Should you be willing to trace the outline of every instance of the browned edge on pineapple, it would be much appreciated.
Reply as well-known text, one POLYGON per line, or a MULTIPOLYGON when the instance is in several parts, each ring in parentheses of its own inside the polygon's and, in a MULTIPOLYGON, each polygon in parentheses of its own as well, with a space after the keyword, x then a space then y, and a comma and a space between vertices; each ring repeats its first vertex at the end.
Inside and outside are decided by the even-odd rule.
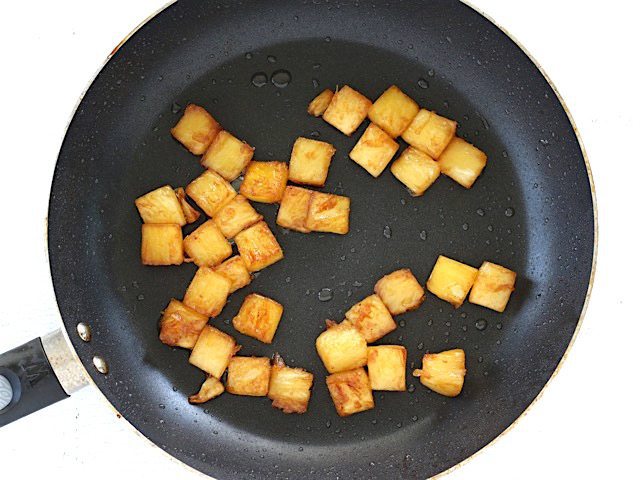
POLYGON ((322 117, 325 121, 349 137, 359 127, 366 117, 372 103, 369 99, 359 92, 347 85, 346 84, 333 95, 331 100, 322 117))
POLYGON ((198 211, 190 204, 186 198, 186 193, 183 187, 179 187, 174 190, 182 208, 186 221, 188 224, 196 222, 200 217, 200 212, 198 211))
POLYGON ((363 335, 347 319, 337 325, 334 321, 326 320, 327 329, 318 336, 316 340, 316 349, 325 367, 329 373, 335 373, 365 366, 367 362, 367 342, 363 335))
POLYGON ((439 298, 448 302, 456 308, 461 306, 475 281, 478 273, 478 269, 447 257, 440 254, 427 281, 426 286, 428 290, 439 298))
POLYGON ((271 374, 269 386, 268 398, 272 400, 272 406, 279 409, 288 414, 293 413, 302 414, 307 411, 311 395, 311 389, 313 382, 313 374, 301 368, 295 368, 286 366, 284 361, 278 353, 275 352, 271 369, 271 374))
POLYGON ((278 161, 253 161, 248 164, 239 192, 250 200, 263 203, 279 203, 284 193, 288 178, 288 167, 287 163, 278 161))
POLYGON ((336 150, 334 146, 326 142, 306 138, 302 137, 298 137, 294 143, 289 163, 289 181, 300 184, 306 184, 319 187, 324 186, 328 175, 329 167, 336 150))
POLYGON ((342 417, 350 415, 374 408, 374 402, 370 380, 368 375, 364 368, 359 368, 340 372, 329 375, 326 380, 330 395, 334 403, 338 415, 342 417))
POLYGON ((239 332, 252 337, 269 345, 272 341, 277 329, 283 313, 283 306, 274 300, 256 293, 251 293, 245 298, 238 314, 233 318, 232 322, 235 329, 239 332))
POLYGON ((202 155, 216 137, 222 128, 218 122, 202 107, 194 104, 188 104, 182 116, 178 122, 171 130, 171 135, 192 153, 196 155, 202 155))
POLYGON ((390 273, 384 276, 375 284, 374 291, 380 298, 392 315, 399 315, 411 310, 415 310, 422 304, 425 299, 425 293, 423 287, 417 280, 409 268, 403 268, 390 273))
POLYGON ((416 369, 412 372, 414 377, 419 377, 422 384, 428 388, 442 395, 450 397, 454 397, 460 394, 462 390, 466 373, 465 362, 465 352, 461 349, 455 349, 436 353, 427 353, 423 356, 422 363, 422 369, 416 369))
POLYGON ((240 175, 252 158, 254 153, 254 148, 246 143, 240 140, 227 131, 222 130, 213 141, 201 159, 202 166, 216 172, 221 176, 228 181, 233 181, 240 175))
POLYGON ((260 221, 236 235, 235 242, 241 257, 245 263, 249 272, 255 272, 273 264, 284 258, 284 254, 277 240, 264 220, 260 221))
POLYGON ((308 113, 313 116, 318 117, 322 116, 325 111, 329 105, 334 95, 333 91, 329 89, 325 89, 312 100, 309 104, 307 110, 308 113))
POLYGON ((206 325, 200 334, 189 358, 189 363, 204 371, 215 378, 220 379, 225 371, 232 357, 239 351, 241 347, 237 345, 234 338, 229 335, 210 325, 206 325))
POLYGON ((280 204, 277 216, 276 222, 279 226, 303 233, 307 233, 311 231, 305 225, 311 197, 313 191, 305 188, 290 185, 286 187, 282 198, 280 204))
POLYGON ((184 260, 182 232, 180 225, 176 224, 142 224, 141 229, 141 258, 142 264, 152 266, 181 265, 184 260))
POLYGON ((345 314, 346 319, 352 323, 355 327, 364 337, 368 344, 376 341, 397 328, 397 326, 392 316, 378 295, 374 294, 365 298, 350 308, 345 314))
POLYGON ((339 234, 347 234, 349 230, 350 204, 350 198, 345 196, 313 191, 310 196, 305 224, 305 228, 311 231, 323 232, 339 234))
POLYGON ((160 333, 159 337, 161 342, 169 346, 192 349, 196 342, 200 333, 209 320, 208 316, 200 313, 192 309, 177 299, 171 299, 168 305, 163 312, 159 325, 160 329, 160 333))
POLYGON ((173 188, 168 184, 147 193, 139 197, 135 200, 135 204, 144 223, 147 224, 177 224, 183 227, 187 222, 180 203, 173 188))
POLYGON ((374 102, 368 112, 368 116, 370 120, 384 130, 387 134, 393 138, 400 136, 406 130, 417 114, 419 110, 418 104, 395 85, 392 85, 374 102))
POLYGON ((220 380, 213 376, 209 375, 205 380, 197 393, 190 396, 188 398, 189 403, 196 404, 204 403, 221 395, 225 391, 224 386, 220 380))

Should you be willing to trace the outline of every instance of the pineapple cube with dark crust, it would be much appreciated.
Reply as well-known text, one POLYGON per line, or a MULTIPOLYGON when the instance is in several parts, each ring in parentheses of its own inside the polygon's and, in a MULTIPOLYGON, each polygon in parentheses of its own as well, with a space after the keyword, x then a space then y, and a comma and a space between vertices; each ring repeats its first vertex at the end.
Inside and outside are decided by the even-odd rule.
POLYGON ((374 342, 397 328, 397 326, 392 316, 378 295, 374 294, 367 297, 349 309, 345 315, 346 319, 351 322, 364 337, 368 343, 374 342))
POLYGON ((176 125, 171 130, 172 136, 186 147, 192 153, 196 155, 202 155, 206 150, 221 130, 220 124, 203 108, 197 105, 188 104, 183 115, 176 125))
POLYGON ((179 265, 183 263, 184 259, 183 248, 182 231, 180 225, 174 224, 142 224, 141 247, 141 260, 144 265, 156 266, 171 265, 179 265))
POLYGON ((294 183, 311 185, 319 187, 324 186, 332 158, 336 151, 333 145, 325 142, 299 137, 294 144, 289 164, 289 180, 294 183))
POLYGON ((218 210, 234 197, 236 193, 231 184, 215 172, 207 170, 191 182, 185 189, 188 196, 193 199, 198 206, 210 217, 214 217, 218 210))
POLYGON ((367 372, 362 368, 356 368, 356 369, 335 373, 326 378, 327 385, 338 415, 342 417, 347 416, 374 408, 374 402, 371 385, 367 372))
POLYGON ((469 295, 469 302, 500 312, 504 311, 509 300, 510 296, 514 289, 516 278, 516 273, 502 266, 490 262, 484 261, 480 268, 476 279, 469 295))
POLYGON ((359 92, 350 87, 345 85, 333 95, 331 100, 322 117, 325 121, 346 135, 350 136, 360 125, 365 119, 372 104, 370 100, 359 92))
POLYGON ((239 194, 220 208, 213 218, 215 223, 225 237, 229 239, 234 237, 239 233, 259 221, 263 218, 253 207, 250 203, 243 195, 239 194))
POLYGON ((465 352, 461 349, 454 349, 437 353, 428 353, 423 356, 422 363, 422 369, 416 369, 412 372, 414 377, 419 377, 422 384, 428 388, 444 396, 453 397, 459 395, 462 389, 466 372, 465 363, 465 352))
POLYGON ((367 343, 365 338, 355 327, 352 323, 346 320, 338 324, 334 322, 327 320, 327 329, 316 338, 316 348, 319 355, 329 373, 334 373, 353 369, 366 365, 367 361, 367 343))
POLYGON ((399 148, 399 144, 383 130, 371 122, 348 156, 374 177, 378 177, 382 173, 393 157, 399 148))
POLYGON ((408 311, 417 309, 425 299, 425 293, 423 288, 409 269, 404 268, 393 272, 381 278, 376 284, 374 288, 375 293, 379 296, 391 314, 396 315, 402 314, 408 311))
POLYGON ((284 258, 283 252, 275 237, 265 222, 261 221, 239 233, 234 239, 240 255, 245 263, 249 272, 255 272, 273 264, 284 258))
POLYGON ((199 404, 204 403, 210 400, 215 398, 224 393, 224 386, 220 380, 213 376, 209 375, 202 385, 198 393, 193 395, 189 396, 189 402, 193 404, 199 404))
POLYGON ((175 189, 175 193, 180 203, 185 219, 188 224, 196 222, 199 218, 201 214, 187 201, 186 197, 186 193, 184 188, 180 187, 175 189))
POLYGON ((307 111, 311 116, 319 117, 323 115, 330 103, 334 95, 334 92, 328 89, 325 89, 319 94, 310 102, 308 106, 307 111))
POLYGON ((368 112, 368 116, 370 120, 381 128, 394 139, 405 131, 417 114, 419 110, 418 104, 395 85, 392 85, 374 102, 368 112))
POLYGON ((229 294, 230 294, 243 287, 249 285, 252 279, 251 275, 248 270, 244 262, 240 256, 236 255, 228 259, 221 264, 214 268, 214 271, 228 279, 230 283, 229 294))
POLYGON ((194 276, 184 296, 183 303, 189 307, 208 317, 215 317, 221 312, 226 303, 230 288, 231 283, 227 278, 208 267, 200 267, 194 276))
POLYGON ((210 219, 205 222, 201 225, 189 235, 184 238, 184 250, 196 265, 213 267, 219 264, 224 260, 230 257, 232 253, 232 246, 219 229, 214 220, 210 219))
POLYGON ((455 133, 457 126, 455 121, 445 118, 425 109, 421 109, 415 117, 409 126, 402 135, 402 138, 410 145, 426 153, 434 159, 438 159, 453 137, 455 133))
POLYGON ((390 169, 393 175, 407 187, 413 196, 421 196, 433 184, 440 174, 440 165, 425 153, 409 145, 392 165, 390 169))
POLYGON ((400 345, 381 345, 377 346, 368 347, 368 360, 367 367, 371 385, 373 390, 396 391, 406 391, 406 364, 407 352, 405 347, 400 345))
POLYGON ((250 396, 265 396, 268 394, 271 371, 271 363, 268 357, 246 357, 234 356, 230 361, 228 367, 226 387, 226 391, 232 394, 250 396))
POLYGON ((198 312, 190 308, 178 300, 172 299, 164 311, 160 323, 160 340, 167 345, 174 347, 179 347, 188 349, 192 349, 195 344, 200 333, 208 321, 209 317, 198 312))
POLYGON ((276 203, 280 201, 284 193, 288 177, 288 166, 286 162, 272 161, 253 161, 248 164, 239 192, 250 200, 263 203, 276 203))
POLYGON ((349 230, 350 200, 349 197, 314 191, 310 196, 307 215, 305 221, 305 228, 311 231, 324 232, 340 234, 347 234, 349 230))
POLYGON ((254 148, 234 136, 228 132, 223 130, 218 134, 209 147, 201 160, 201 164, 206 168, 216 172, 228 181, 234 180, 240 175, 252 158, 254 153, 254 148))
POLYGON ((255 293, 246 296, 237 316, 233 317, 233 326, 239 332, 257 339, 264 343, 270 344, 272 341, 280 321, 283 311, 283 306, 274 300, 255 293))
POLYGON ((471 188, 478 177, 486 166, 487 160, 486 154, 476 147, 460 138, 455 136, 451 141, 447 147, 440 156, 438 162, 442 173, 451 178, 466 188, 471 188))
POLYGON ((287 367, 280 355, 276 353, 274 359, 271 369, 271 373, 268 396, 272 401, 272 407, 281 409, 285 413, 296 413, 301 414, 306 412, 311 395, 311 388, 313 381, 313 374, 301 368, 297 368, 287 367))
POLYGON ((441 299, 450 303, 456 308, 460 307, 473 285, 478 274, 478 269, 441 255, 440 254, 427 281, 426 286, 429 291, 441 299))
POLYGON ((308 189, 294 186, 287 186, 281 200, 276 220, 277 224, 283 227, 307 234, 310 230, 305 226, 309 204, 313 191, 308 189))
POLYGON ((175 192, 171 186, 167 185, 150 192, 136 199, 135 204, 144 223, 149 224, 176 224, 183 226, 187 223, 181 205, 175 192))
POLYGON ((233 337, 210 325, 206 325, 202 331, 193 349, 189 358, 189 363, 206 372, 219 380, 227 367, 231 359, 240 348, 236 343, 233 337))

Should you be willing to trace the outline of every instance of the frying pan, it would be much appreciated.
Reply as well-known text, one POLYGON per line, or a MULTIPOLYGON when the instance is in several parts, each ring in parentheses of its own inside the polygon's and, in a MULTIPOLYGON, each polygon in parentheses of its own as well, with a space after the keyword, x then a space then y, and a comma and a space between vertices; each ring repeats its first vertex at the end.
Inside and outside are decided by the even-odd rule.
POLYGON ((590 174, 571 120, 556 93, 530 58, 496 25, 465 4, 446 0, 392 2, 218 1, 181 0, 160 12, 119 46, 86 92, 68 128, 55 170, 49 208, 49 255, 55 292, 71 351, 58 334, 35 340, 0 357, 0 370, 12 399, 0 413, 0 426, 67 396, 83 373, 79 362, 118 412, 157 446, 201 472, 219 478, 426 478, 456 465, 492 441, 521 415, 551 378, 576 332, 591 284, 595 239, 595 215, 590 174), (188 101, 203 105, 227 128, 256 147, 257 160, 287 160, 296 136, 316 137, 334 144, 337 149, 324 190, 352 198, 351 231, 347 236, 294 233, 275 226, 275 205, 257 205, 284 248, 285 259, 260 273, 248 287, 232 296, 223 313, 211 323, 237 337, 244 355, 282 355, 289 365, 308 368, 316 375, 308 414, 286 416, 263 399, 225 395, 201 407, 187 404, 186 396, 197 390, 205 375, 187 362, 187 351, 165 347, 157 338, 158 316, 171 297, 181 298, 196 267, 143 267, 139 260, 140 221, 132 199, 162 184, 184 185, 203 171, 197 160, 170 137, 169 130, 188 101), (339 320, 350 306, 371 293, 376 279, 395 269, 408 266, 423 283, 440 253, 476 266, 488 259, 518 272, 516 291, 503 315, 466 303, 457 310, 428 293, 422 308, 399 317, 399 328, 380 341, 406 345, 410 370, 426 352, 458 347, 466 350, 468 372, 462 394, 454 399, 443 398, 410 379, 409 393, 375 392, 376 409, 346 418, 337 417, 324 383, 325 372, 313 345, 327 318, 339 320), (349 138, 305 113, 306 104, 320 89, 349 84, 374 100, 390 84, 396 84, 423 106, 460 121, 458 133, 488 153, 488 167, 470 191, 442 176, 422 197, 412 198, 388 170, 375 180, 346 156, 365 126, 349 138), (286 311, 272 346, 235 333, 229 323, 246 294, 256 291, 282 302, 286 311), (270 77, 283 70, 291 76, 287 86, 251 81, 258 72, 270 77), (318 291, 331 288, 331 301, 319 301, 318 291))

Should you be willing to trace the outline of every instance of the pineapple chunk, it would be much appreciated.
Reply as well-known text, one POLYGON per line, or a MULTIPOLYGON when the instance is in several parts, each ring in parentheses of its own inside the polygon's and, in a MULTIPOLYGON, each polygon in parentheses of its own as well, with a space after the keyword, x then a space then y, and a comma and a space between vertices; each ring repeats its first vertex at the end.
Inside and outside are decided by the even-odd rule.
POLYGON ((325 111, 322 118, 328 123, 333 126, 346 135, 350 136, 356 130, 366 117, 369 110, 372 104, 370 100, 360 93, 350 87, 345 85, 333 95, 331 101, 325 111))
POLYGON ((185 219, 188 224, 196 222, 200 216, 200 212, 193 208, 186 198, 186 193, 184 188, 180 187, 174 190, 177 197, 180 203, 185 219))
POLYGON ((382 345, 378 346, 368 347, 368 360, 367 367, 371 385, 373 390, 398 391, 406 391, 406 362, 407 352, 405 347, 400 345, 382 345))
POLYGON ((200 313, 209 317, 215 317, 221 312, 226 303, 230 288, 230 281, 226 278, 208 267, 199 267, 186 292, 183 300, 184 304, 200 313))
POLYGON ((460 307, 476 279, 478 272, 476 268, 470 266, 444 256, 440 255, 427 281, 426 286, 429 291, 441 299, 450 303, 456 308, 460 307))
POLYGON ((370 380, 364 368, 358 368, 351 370, 332 374, 326 378, 328 388, 338 414, 342 417, 374 408, 374 402, 370 380))
POLYGON ((445 118, 425 109, 421 109, 415 117, 409 126, 402 135, 402 138, 410 145, 426 153, 433 158, 437 159, 454 136, 457 125, 455 121, 445 118))
POLYGON ((469 302, 500 312, 504 311, 509 300, 510 296, 514 289, 516 278, 516 273, 502 266, 486 261, 481 265, 469 296, 469 302))
POLYGON ((271 366, 269 358, 263 357, 241 357, 235 356, 229 361, 227 376, 226 391, 232 394, 258 397, 267 395, 269 390, 269 385, 271 370, 271 366))
POLYGON ((203 383, 198 393, 193 395, 189 396, 189 403, 195 404, 199 404, 204 403, 224 393, 224 385, 218 379, 213 376, 208 376, 206 380, 203 383))
POLYGON ((404 268, 393 272, 381 278, 376 284, 374 288, 375 293, 379 296, 391 314, 396 315, 402 314, 410 310, 415 310, 421 305, 425 298, 424 289, 409 269, 404 268))
POLYGON ((239 192, 250 200, 265 203, 276 203, 280 201, 284 192, 287 183, 288 175, 288 166, 285 162, 271 161, 253 161, 248 164, 239 192))
POLYGON ((210 219, 205 222, 184 239, 184 249, 187 254, 194 262, 197 266, 216 266, 232 255, 232 247, 220 230, 214 221, 210 219))
POLYGON ((174 224, 142 224, 141 259, 144 265, 158 266, 163 265, 179 265, 183 263, 184 259, 182 240, 182 233, 180 225, 174 224))
POLYGON ((171 130, 172 136, 186 147, 192 153, 196 155, 202 155, 207 149, 211 143, 221 130, 219 123, 203 108, 193 104, 188 104, 183 115, 176 125, 171 130))
POLYGON ((364 337, 368 344, 376 341, 397 328, 396 323, 382 301, 379 296, 374 294, 367 297, 349 309, 345 315, 346 319, 351 322, 364 337))
POLYGON ((336 151, 333 145, 325 142, 299 137, 294 144, 289 164, 289 180, 294 183, 307 184, 320 187, 324 186, 332 158, 336 151))
POLYGON ((193 349, 189 358, 189 363, 206 372, 219 380, 227 367, 231 359, 240 348, 232 337, 212 326, 206 325, 202 331, 193 349))
POLYGON ((233 326, 239 332, 257 339, 269 345, 272 341, 280 321, 283 311, 283 306, 279 303, 271 299, 254 293, 247 296, 244 301, 237 316, 233 318, 233 326))
POLYGON ((389 135, 394 139, 404 132, 418 113, 419 107, 417 103, 403 92, 396 85, 392 85, 375 101, 368 112, 368 116, 371 121, 380 127, 389 135))
POLYGON ((255 272, 273 264, 285 257, 282 250, 275 237, 265 222, 261 221, 248 228, 240 233, 234 238, 240 255, 245 263, 249 272, 255 272))
POLYGON ((486 154, 471 144, 458 137, 454 137, 439 158, 438 162, 442 173, 448 176, 466 188, 471 188, 477 178, 486 166, 487 160, 486 154))
POLYGON ((428 388, 442 395, 453 397, 459 395, 462 389, 466 372, 465 365, 465 352, 461 349, 455 349, 438 353, 428 353, 423 356, 422 363, 422 369, 416 369, 412 372, 414 377, 420 377, 420 382, 428 388))
POLYGON ((281 357, 276 353, 274 357, 274 361, 271 369, 271 373, 268 396, 272 401, 272 406, 280 409, 285 413, 296 413, 301 414, 306 412, 311 395, 311 388, 313 381, 313 374, 301 368, 295 368, 287 367, 281 357))
POLYGON ((223 130, 215 138, 201 160, 201 164, 206 168, 215 171, 225 179, 231 181, 235 179, 240 175, 252 158, 254 153, 254 148, 230 134, 229 132, 223 130))
POLYGON ((243 287, 248 285, 251 282, 252 278, 244 262, 240 256, 237 255, 230 258, 221 264, 213 270, 226 278, 230 281, 229 295, 230 294, 243 287))
POLYGON ((144 223, 149 224, 176 224, 183 226, 187 223, 180 203, 174 191, 171 186, 167 185, 150 192, 136 199, 135 202, 137 208, 144 223))
POLYGON ((178 300, 172 299, 164 311, 160 323, 160 340, 167 345, 174 347, 179 347, 188 349, 192 349, 195 344, 200 333, 208 321, 208 316, 201 314, 185 305, 178 300))
POLYGON ((186 192, 195 202, 209 217, 213 217, 222 206, 235 197, 236 193, 232 186, 223 178, 219 175, 211 170, 207 170, 189 184, 186 188, 186 192))
POLYGON ((314 191, 311 194, 308 206, 307 216, 305 220, 305 228, 311 231, 326 232, 340 234, 346 234, 349 230, 350 201, 349 197, 314 191))
POLYGON ((397 160, 392 164, 391 169, 392 174, 408 188, 413 196, 421 196, 430 187, 440 174, 440 165, 425 153, 410 146, 405 149, 397 160))
POLYGON ((334 95, 333 90, 325 89, 310 102, 306 111, 311 115, 318 117, 322 116, 326 110, 330 103, 334 95))
POLYGON ((287 186, 281 200, 276 222, 279 226, 304 233, 311 231, 305 226, 310 199, 313 191, 304 188, 292 186, 287 186))
POLYGON ((349 153, 349 157, 363 168, 374 177, 378 177, 384 170, 399 148, 399 144, 396 142, 379 127, 372 123, 367 128, 357 143, 349 153))
POLYGON ((253 207, 243 195, 236 195, 233 199, 224 205, 216 214, 213 218, 217 226, 226 238, 232 238, 245 229, 258 222, 263 218, 253 207))
POLYGON ((334 373, 349 370, 366 365, 367 359, 367 345, 366 340, 362 334, 354 327, 352 323, 346 320, 339 324, 327 320, 327 329, 316 338, 316 348, 319 355, 329 373, 334 373))

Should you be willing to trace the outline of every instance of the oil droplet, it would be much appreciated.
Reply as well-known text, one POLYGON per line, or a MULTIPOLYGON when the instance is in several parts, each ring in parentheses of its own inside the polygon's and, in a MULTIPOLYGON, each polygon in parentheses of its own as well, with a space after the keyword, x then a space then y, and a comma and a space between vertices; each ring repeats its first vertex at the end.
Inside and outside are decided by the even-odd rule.
POLYGON ((427 239, 427 232, 424 230, 423 229, 420 233, 420 239, 424 241, 425 240, 427 239))
POLYGON ((321 68, 321 64, 317 63, 315 64, 311 67, 315 70, 317 70, 321 68))
POLYGON ((314 88, 318 88, 319 86, 319 81, 315 78, 312 79, 312 84, 314 88))
POLYGON ((417 83, 419 87, 425 89, 429 88, 429 83, 426 79, 422 78, 420 78, 417 83))
POLYGON ((415 390, 415 386, 412 384, 410 384, 407 389, 409 393, 413 393, 415 390))
POLYGON ((330 36, 326 36, 324 40, 326 41, 324 42, 331 42, 331 38, 330 36))
POLYGON ((429 69, 427 73, 429 77, 434 77, 435 75, 435 73, 434 69, 429 69))
POLYGON ((276 87, 280 88, 284 88, 288 86, 291 81, 291 76, 289 72, 285 70, 278 70, 271 75, 271 81, 276 87))
POLYGON ((256 87, 262 87, 267 84, 268 79, 267 75, 263 72, 259 72, 255 74, 254 74, 251 80, 252 84, 256 87))
POLYGON ((483 217, 485 215, 485 211, 481 208, 478 208, 476 211, 477 215, 481 217, 483 217))
POLYGON ((487 228, 487 229, 489 232, 493 232, 494 228, 492 225, 488 225, 487 228))
POLYGON ((353 284, 354 287, 362 287, 363 285, 362 283, 358 281, 354 281, 353 284))
POLYGON ((420 350, 422 350, 424 348, 424 344, 425 343, 421 342, 417 345, 417 349, 420 350))
POLYGON ((475 326, 479 331, 483 331, 487 326, 487 321, 484 319, 479 319, 475 322, 475 326))
POLYGON ((462 226, 462 228, 465 232, 466 231, 470 228, 469 227, 468 223, 464 223, 462 226))
POLYGON ((500 322, 496 324, 496 329, 501 330, 503 326, 502 323, 500 323, 500 322))
POLYGON ((172 102, 171 110, 173 114, 177 114, 182 108, 178 103, 174 102, 173 104, 172 102))
POLYGON ((245 55, 245 59, 249 60, 253 58, 253 56, 251 52, 247 52, 245 55))
POLYGON ((277 59, 275 56, 271 55, 267 56, 267 61, 270 63, 276 63, 277 59))
POLYGON ((320 137, 320 133, 317 131, 314 131, 310 132, 309 136, 313 138, 317 138, 320 137))
POLYGON ((390 227, 389 226, 385 226, 383 230, 383 236, 388 239, 390 239, 392 236, 392 232, 390 227))
POLYGON ((326 424, 325 424, 327 428, 330 428, 331 426, 331 421, 327 421, 326 424))
POLYGON ((331 289, 327 288, 322 288, 318 293, 318 299, 323 302, 331 301, 333 297, 333 293, 331 289))
POLYGON ((514 209, 510 207, 506 209, 505 212, 504 211, 506 217, 513 217, 513 216, 515 213, 514 209))
POLYGON ((405 327, 406 325, 406 324, 405 320, 400 320, 399 322, 399 326, 401 327, 405 327))
POLYGON ((163 404, 159 404, 158 406, 160 409, 164 409, 167 407, 163 404))
POLYGON ((145 298, 143 294, 139 294, 137 297, 138 302, 139 301, 143 301, 145 298))
POLYGON ((478 358, 478 363, 482 363, 483 362, 483 358, 484 357, 480 356, 478 358))

